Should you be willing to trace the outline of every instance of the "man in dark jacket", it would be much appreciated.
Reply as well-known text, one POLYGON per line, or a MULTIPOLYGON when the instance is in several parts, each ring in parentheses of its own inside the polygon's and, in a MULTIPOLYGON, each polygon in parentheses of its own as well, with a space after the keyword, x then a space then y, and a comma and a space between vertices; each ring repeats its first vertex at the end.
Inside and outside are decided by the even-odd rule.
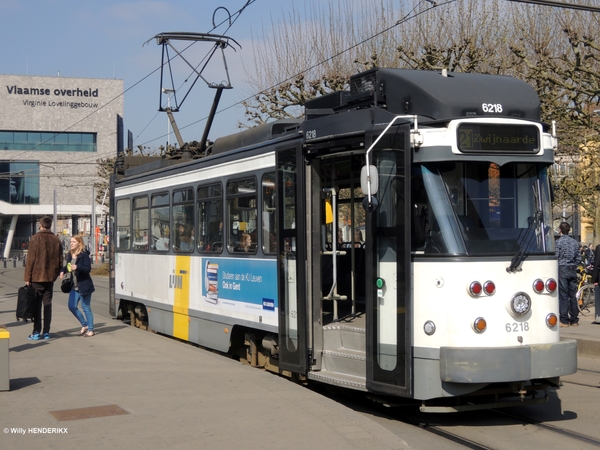
POLYGON ((571 227, 568 222, 562 222, 559 227, 561 237, 557 240, 555 246, 558 262, 559 288, 559 305, 560 327, 579 326, 578 309, 576 296, 577 288, 577 268, 581 263, 581 255, 577 241, 569 235, 571 227))
POLYGON ((62 265, 63 257, 62 245, 59 239, 50 229, 52 225, 52 218, 45 216, 39 220, 39 231, 30 240, 24 275, 25 285, 32 285, 36 292, 36 304, 33 333, 27 338, 31 340, 50 339, 49 335, 52 313, 52 299, 54 282, 57 278, 62 265), (43 307, 43 334, 42 331, 42 305, 43 307))

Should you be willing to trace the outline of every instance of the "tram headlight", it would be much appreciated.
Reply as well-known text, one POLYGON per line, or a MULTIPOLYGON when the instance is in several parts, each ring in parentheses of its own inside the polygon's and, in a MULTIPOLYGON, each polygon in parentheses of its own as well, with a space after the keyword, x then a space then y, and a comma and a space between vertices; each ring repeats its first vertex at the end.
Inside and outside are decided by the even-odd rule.
POLYGON ((427 334, 429 336, 433 335, 435 333, 436 329, 435 323, 432 321, 430 320, 426 322, 425 323, 423 327, 425 334, 427 334))
POLYGON ((522 316, 526 314, 530 311, 531 307, 531 299, 527 294, 523 292, 518 292, 520 293, 515 294, 510 301, 510 309, 514 316, 522 316))

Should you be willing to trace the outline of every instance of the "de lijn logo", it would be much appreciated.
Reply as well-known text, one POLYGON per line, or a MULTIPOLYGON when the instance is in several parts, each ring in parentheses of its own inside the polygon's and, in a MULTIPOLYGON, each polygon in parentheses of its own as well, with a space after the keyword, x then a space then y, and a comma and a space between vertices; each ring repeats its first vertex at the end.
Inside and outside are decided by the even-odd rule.
POLYGON ((49 96, 52 95, 56 96, 97 98, 99 95, 99 88, 93 89, 94 88, 82 89, 78 88, 74 89, 59 89, 59 88, 52 90, 47 88, 22 87, 15 85, 11 86, 5 86, 9 95, 49 96))

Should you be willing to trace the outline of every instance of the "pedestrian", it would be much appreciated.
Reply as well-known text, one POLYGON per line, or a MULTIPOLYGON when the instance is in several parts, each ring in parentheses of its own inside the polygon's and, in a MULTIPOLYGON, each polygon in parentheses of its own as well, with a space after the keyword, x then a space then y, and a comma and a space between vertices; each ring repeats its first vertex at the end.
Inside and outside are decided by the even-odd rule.
POLYGON ((559 286, 559 305, 560 327, 579 326, 579 320, 578 315, 579 311, 576 298, 577 286, 577 268, 581 263, 581 255, 577 241, 568 235, 571 228, 568 222, 563 222, 559 225, 560 237, 556 242, 556 251, 558 262, 559 286))
POLYGON ((592 266, 594 262, 594 257, 595 253, 591 243, 590 242, 585 251, 585 263, 586 269, 590 269, 590 266, 592 266))
POLYGON ((78 320, 82 327, 78 336, 91 337, 95 335, 94 328, 93 314, 91 308, 91 298, 95 288, 90 274, 91 268, 91 260, 89 255, 89 251, 85 249, 85 245, 81 236, 73 236, 70 241, 70 252, 67 257, 67 263, 60 273, 61 281, 67 273, 71 273, 73 278, 73 287, 69 293, 68 304, 68 308, 78 320), (78 306, 81 301, 83 313, 79 310, 78 306))
POLYGON ((50 328, 52 316, 52 301, 54 282, 57 278, 63 261, 62 244, 50 229, 52 225, 52 218, 45 216, 39 220, 39 230, 30 240, 24 275, 25 285, 32 285, 36 291, 35 310, 32 334, 27 337, 31 340, 50 339, 50 328), (43 308, 43 330, 42 327, 42 306, 43 308))
MULTIPOLYGON (((592 278, 591 282, 593 283, 595 287, 594 292, 595 290, 595 304, 597 305, 599 301, 600 293, 600 289, 598 289, 600 282, 600 245, 595 247, 594 257, 592 263, 593 267, 592 274, 592 278)), ((600 315, 596 311, 596 316, 600 315)))

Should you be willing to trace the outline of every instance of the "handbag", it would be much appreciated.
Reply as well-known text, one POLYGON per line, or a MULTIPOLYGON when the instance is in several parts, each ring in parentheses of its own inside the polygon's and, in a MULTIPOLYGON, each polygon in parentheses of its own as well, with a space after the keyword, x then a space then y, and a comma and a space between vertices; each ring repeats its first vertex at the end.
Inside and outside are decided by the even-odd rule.
POLYGON ((68 272, 63 278, 61 284, 61 291, 64 293, 68 293, 72 290, 73 286, 73 283, 72 272, 68 272))

